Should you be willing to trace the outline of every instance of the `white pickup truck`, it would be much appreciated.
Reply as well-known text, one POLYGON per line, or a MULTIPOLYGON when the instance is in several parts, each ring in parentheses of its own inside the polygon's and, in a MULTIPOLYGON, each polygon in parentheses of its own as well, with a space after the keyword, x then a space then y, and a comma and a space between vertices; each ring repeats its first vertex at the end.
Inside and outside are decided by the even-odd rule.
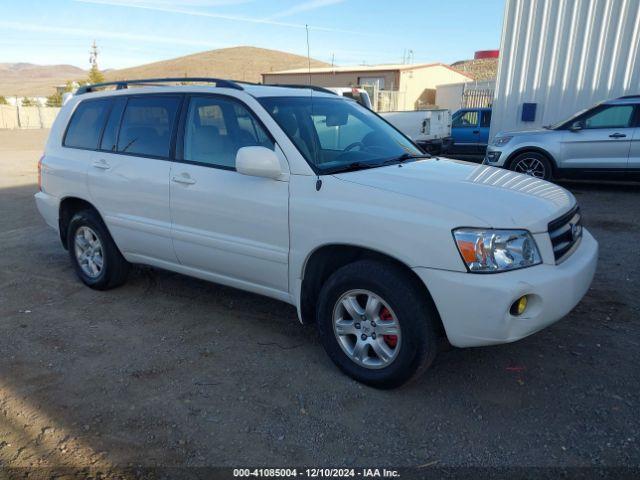
POLYGON ((432 110, 408 111, 388 112, 380 114, 383 118, 409 137, 423 149, 429 153, 439 153, 446 152, 451 145, 452 141, 451 132, 451 114, 449 110, 445 109, 436 109, 432 110))

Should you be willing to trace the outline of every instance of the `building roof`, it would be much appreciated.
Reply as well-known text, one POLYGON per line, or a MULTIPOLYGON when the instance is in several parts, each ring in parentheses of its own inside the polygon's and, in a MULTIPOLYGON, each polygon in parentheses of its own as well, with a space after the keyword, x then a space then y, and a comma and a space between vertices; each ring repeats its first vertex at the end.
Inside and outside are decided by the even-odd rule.
POLYGON ((435 63, 407 64, 392 64, 370 65, 349 66, 337 67, 329 67, 303 68, 263 73, 263 75, 295 74, 334 73, 349 73, 364 72, 387 71, 397 71, 412 70, 435 67, 439 66, 451 69, 464 76, 469 76, 450 67, 451 66, 437 62, 435 63))

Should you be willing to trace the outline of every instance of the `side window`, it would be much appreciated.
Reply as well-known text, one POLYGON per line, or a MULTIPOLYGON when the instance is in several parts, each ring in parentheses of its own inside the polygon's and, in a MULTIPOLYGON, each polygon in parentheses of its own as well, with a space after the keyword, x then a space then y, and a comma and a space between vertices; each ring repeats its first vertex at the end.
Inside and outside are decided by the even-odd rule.
POLYGON ((486 128, 490 127, 491 119, 491 113, 493 113, 489 110, 485 111, 481 111, 481 122, 480 126, 482 127, 486 127, 486 128))
POLYGON ((126 97, 120 97, 115 100, 108 119, 102 138, 100 146, 100 150, 115 152, 117 145, 116 145, 119 126, 127 99, 126 97))
POLYGON ((180 102, 180 97, 174 97, 162 95, 146 95, 138 97, 129 97, 122 120, 117 146, 117 152, 130 153, 153 157, 168 158, 170 153, 171 138, 173 127, 180 102))
POLYGON ((461 112, 454 117, 452 123, 452 127, 464 128, 467 127, 474 127, 478 126, 478 111, 465 111, 461 112))
POLYGON ((634 108, 633 105, 619 105, 615 106, 606 107, 592 114, 588 114, 584 119, 584 128, 588 129, 609 128, 625 128, 630 126, 634 108))
POLYGON ((100 100, 83 101, 77 106, 69 124, 63 143, 64 146, 89 149, 97 149, 101 133, 105 123, 109 108, 110 101, 107 99, 98 99, 100 100))
POLYGON ((231 169, 235 169, 235 160, 237 152, 240 148, 248 146, 263 146, 274 150, 274 143, 246 107, 235 101, 217 97, 193 97, 190 101, 186 117, 184 137, 184 160, 195 162, 231 169))

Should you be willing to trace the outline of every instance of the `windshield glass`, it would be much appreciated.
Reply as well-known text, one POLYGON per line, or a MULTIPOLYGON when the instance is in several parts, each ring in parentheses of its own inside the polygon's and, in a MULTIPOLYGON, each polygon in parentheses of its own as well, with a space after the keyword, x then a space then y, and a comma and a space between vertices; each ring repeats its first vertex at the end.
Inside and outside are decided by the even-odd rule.
POLYGON ((289 137, 309 163, 319 172, 326 173, 342 170, 349 166, 356 168, 368 168, 401 156, 423 155, 421 151, 406 137, 376 115, 354 102, 338 98, 313 97, 269 97, 258 99, 261 103, 289 137))
POLYGON ((572 116, 554 124, 544 127, 553 130, 561 128, 564 125, 579 117, 589 110, 590 109, 586 108, 572 115, 572 116))

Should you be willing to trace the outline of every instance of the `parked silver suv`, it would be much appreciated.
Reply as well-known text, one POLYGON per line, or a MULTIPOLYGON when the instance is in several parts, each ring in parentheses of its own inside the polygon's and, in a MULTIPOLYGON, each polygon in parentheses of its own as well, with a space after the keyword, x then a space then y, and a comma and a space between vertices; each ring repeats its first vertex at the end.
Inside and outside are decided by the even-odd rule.
POLYGON ((607 101, 580 112, 567 120, 540 130, 498 133, 488 147, 484 161, 486 165, 498 166, 544 179, 612 175, 629 178, 640 175, 640 94, 607 101))

